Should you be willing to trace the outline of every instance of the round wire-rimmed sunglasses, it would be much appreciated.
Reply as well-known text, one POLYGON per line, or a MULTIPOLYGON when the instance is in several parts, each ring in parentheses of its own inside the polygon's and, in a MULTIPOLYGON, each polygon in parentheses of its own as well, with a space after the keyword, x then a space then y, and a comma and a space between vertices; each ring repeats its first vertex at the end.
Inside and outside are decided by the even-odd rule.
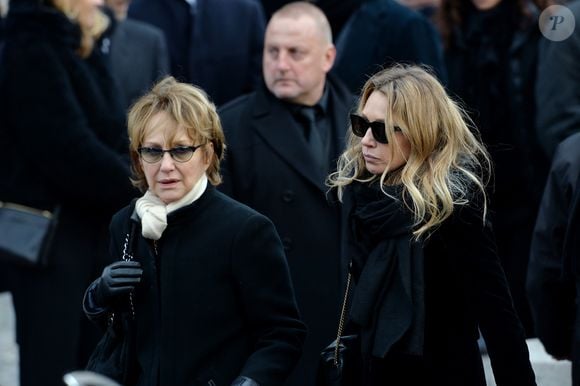
POLYGON ((140 147, 137 149, 140 156, 145 162, 150 163, 156 163, 160 161, 163 157, 165 153, 169 153, 172 159, 177 162, 183 163, 189 161, 192 157, 194 153, 199 147, 204 146, 203 145, 191 146, 177 146, 170 149, 163 149, 159 147, 140 147))

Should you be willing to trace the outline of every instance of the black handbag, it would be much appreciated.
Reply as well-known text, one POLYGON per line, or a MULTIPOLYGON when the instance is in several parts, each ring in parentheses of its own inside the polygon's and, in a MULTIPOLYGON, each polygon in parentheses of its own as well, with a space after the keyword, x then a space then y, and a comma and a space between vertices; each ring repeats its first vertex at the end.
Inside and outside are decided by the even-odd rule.
POLYGON ((360 351, 360 343, 358 335, 343 335, 348 297, 351 285, 351 276, 349 272, 344 299, 342 306, 337 335, 337 338, 321 352, 318 366, 316 386, 356 386, 360 384, 362 371, 362 359, 360 351))
MULTIPOLYGON (((86 369, 106 376, 118 382, 124 386, 131 386, 136 384, 137 378, 136 334, 135 327, 135 310, 133 300, 133 293, 129 293, 129 310, 110 314, 106 331, 89 358, 86 369)), ((132 252, 132 243, 137 223, 131 222, 131 230, 126 236, 123 248, 122 259, 128 261, 133 259, 132 252)))
POLYGON ((13 203, 4 202, 0 202, 0 260, 19 265, 24 266, 41 268, 47 265, 47 256, 50 249, 51 242, 57 223, 59 211, 58 207, 52 212, 45 210, 41 210, 13 203))

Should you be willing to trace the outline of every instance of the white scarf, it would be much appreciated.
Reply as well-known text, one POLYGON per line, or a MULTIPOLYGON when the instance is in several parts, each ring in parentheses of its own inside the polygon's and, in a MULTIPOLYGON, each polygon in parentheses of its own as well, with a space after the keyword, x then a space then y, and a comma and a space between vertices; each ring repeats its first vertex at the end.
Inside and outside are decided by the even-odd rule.
POLYGON ((200 197, 206 189, 208 180, 205 172, 198 182, 194 186, 191 191, 179 200, 166 205, 155 194, 148 190, 142 197, 138 199, 135 206, 137 213, 141 219, 143 237, 154 240, 159 240, 167 226, 167 215, 176 210, 192 203, 200 197))

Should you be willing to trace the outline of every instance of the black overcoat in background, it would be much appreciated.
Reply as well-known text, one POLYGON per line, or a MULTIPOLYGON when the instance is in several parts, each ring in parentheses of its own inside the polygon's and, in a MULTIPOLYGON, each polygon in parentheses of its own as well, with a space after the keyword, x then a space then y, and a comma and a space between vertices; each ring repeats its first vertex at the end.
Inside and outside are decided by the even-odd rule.
MULTIPOLYGON (((290 105, 277 99, 264 87, 258 91, 233 101, 219 111, 228 147, 223 167, 224 183, 219 189, 270 218, 275 225, 284 245, 300 311, 309 331, 302 359, 289 384, 311 386, 318 361, 318 354, 335 337, 342 294, 341 288, 346 279, 346 271, 341 263, 340 242, 340 209, 329 202, 324 182, 327 175, 317 172, 301 128, 295 122, 290 111, 290 105)), ((343 149, 349 111, 353 108, 354 97, 335 77, 329 76, 327 84, 328 90, 328 111, 332 123, 330 165, 336 165, 336 160, 343 149)))
POLYGON ((186 0, 133 0, 128 12, 129 17, 149 23, 164 31, 170 58, 171 74, 179 80, 197 85, 204 89, 216 104, 220 105, 254 89, 259 84, 265 23, 263 12, 260 3, 256 0, 196 0, 196 6, 192 8, 186 0))
POLYGON ((432 69, 435 75, 445 84, 447 77, 443 56, 441 40, 434 27, 428 19, 418 12, 410 9, 394 0, 366 1, 351 15, 337 39, 337 58, 334 70, 353 92, 358 93, 368 78, 381 69, 399 63, 426 65, 432 69))
POLYGON ((533 235, 527 281, 527 288, 537 335, 548 353, 558 358, 572 358, 574 362, 573 373, 576 386, 580 381, 580 329, 578 324, 580 312, 578 299, 580 286, 578 266, 580 262, 578 244, 574 241, 579 239, 580 205, 580 132, 569 137, 557 147, 545 188, 533 235))
POLYGON ((162 31, 146 23, 130 19, 114 22, 108 36, 101 43, 101 49, 109 54, 111 71, 119 90, 124 109, 126 109, 153 86, 156 81, 169 73, 169 56, 164 35, 162 31))
MULTIPOLYGON (((541 149, 536 136, 535 123, 536 106, 534 94, 537 66, 538 41, 541 35, 537 26, 537 9, 530 7, 531 18, 506 21, 507 16, 498 19, 505 24, 498 25, 482 22, 486 33, 508 29, 507 23, 514 28, 510 37, 505 30, 506 47, 502 49, 494 48, 486 39, 498 39, 496 35, 474 40, 482 43, 478 50, 469 39, 480 35, 476 33, 469 35, 466 31, 477 28, 467 25, 462 28, 456 27, 445 55, 450 91, 458 97, 467 109, 481 134, 482 139, 489 151, 493 162, 493 181, 489 184, 490 214, 497 240, 497 244, 517 310, 529 335, 533 337, 533 328, 525 291, 525 282, 531 236, 549 164, 541 149)), ((513 3, 502 2, 498 7, 505 7, 496 11, 507 12, 513 3)))
MULTIPOLYGON (((539 43, 538 52, 538 72, 536 86, 536 103, 542 107, 537 110, 536 121, 536 128, 540 144, 547 156, 551 159, 559 143, 572 134, 580 131, 580 73, 578 65, 580 58, 580 29, 575 28, 570 36, 562 41, 553 41, 547 38, 542 38, 539 43)), ((566 6, 572 13, 576 21, 580 21, 580 0, 566 2, 566 6)))
MULTIPOLYGON (((193 203, 168 214, 168 225, 161 238, 155 243, 141 236, 141 226, 137 226, 133 255, 143 266, 143 277, 134 295, 137 338, 137 353, 140 371, 138 386, 177 385, 230 385, 238 375, 249 377, 263 386, 281 385, 300 357, 305 331, 304 324, 300 321, 282 245, 272 223, 263 216, 219 192, 209 185, 203 195, 193 203)), ((111 255, 120 257, 130 221, 139 221, 133 216, 134 205, 130 205, 114 216, 111 225, 111 255)))
POLYGON ((15 282, 11 288, 16 314, 17 337, 20 350, 20 374, 22 386, 61 386, 64 372, 84 367, 86 359, 98 337, 98 331, 85 319, 80 306, 85 288, 102 269, 108 258, 106 232, 110 216, 129 201, 135 193, 130 183, 128 161, 123 155, 127 148, 125 120, 108 72, 97 55, 84 60, 76 53, 80 40, 80 32, 65 15, 51 8, 44 8, 25 2, 13 2, 7 21, 6 44, 0 70, 0 143, 3 149, 1 156, 3 164, 0 186, 0 200, 51 210, 60 205, 61 214, 49 257, 49 266, 42 270, 20 269, 3 265, 0 270, 8 270, 15 282), (88 330, 95 336, 89 339, 88 330))

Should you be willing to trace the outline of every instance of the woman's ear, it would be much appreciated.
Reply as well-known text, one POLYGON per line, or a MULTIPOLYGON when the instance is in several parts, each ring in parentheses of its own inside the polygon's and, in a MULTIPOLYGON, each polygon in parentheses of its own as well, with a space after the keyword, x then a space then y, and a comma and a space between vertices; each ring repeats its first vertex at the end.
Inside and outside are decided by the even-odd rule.
POLYGON ((204 148, 205 162, 208 166, 210 164, 213 158, 214 153, 215 153, 214 149, 214 145, 212 141, 208 142, 204 148))

